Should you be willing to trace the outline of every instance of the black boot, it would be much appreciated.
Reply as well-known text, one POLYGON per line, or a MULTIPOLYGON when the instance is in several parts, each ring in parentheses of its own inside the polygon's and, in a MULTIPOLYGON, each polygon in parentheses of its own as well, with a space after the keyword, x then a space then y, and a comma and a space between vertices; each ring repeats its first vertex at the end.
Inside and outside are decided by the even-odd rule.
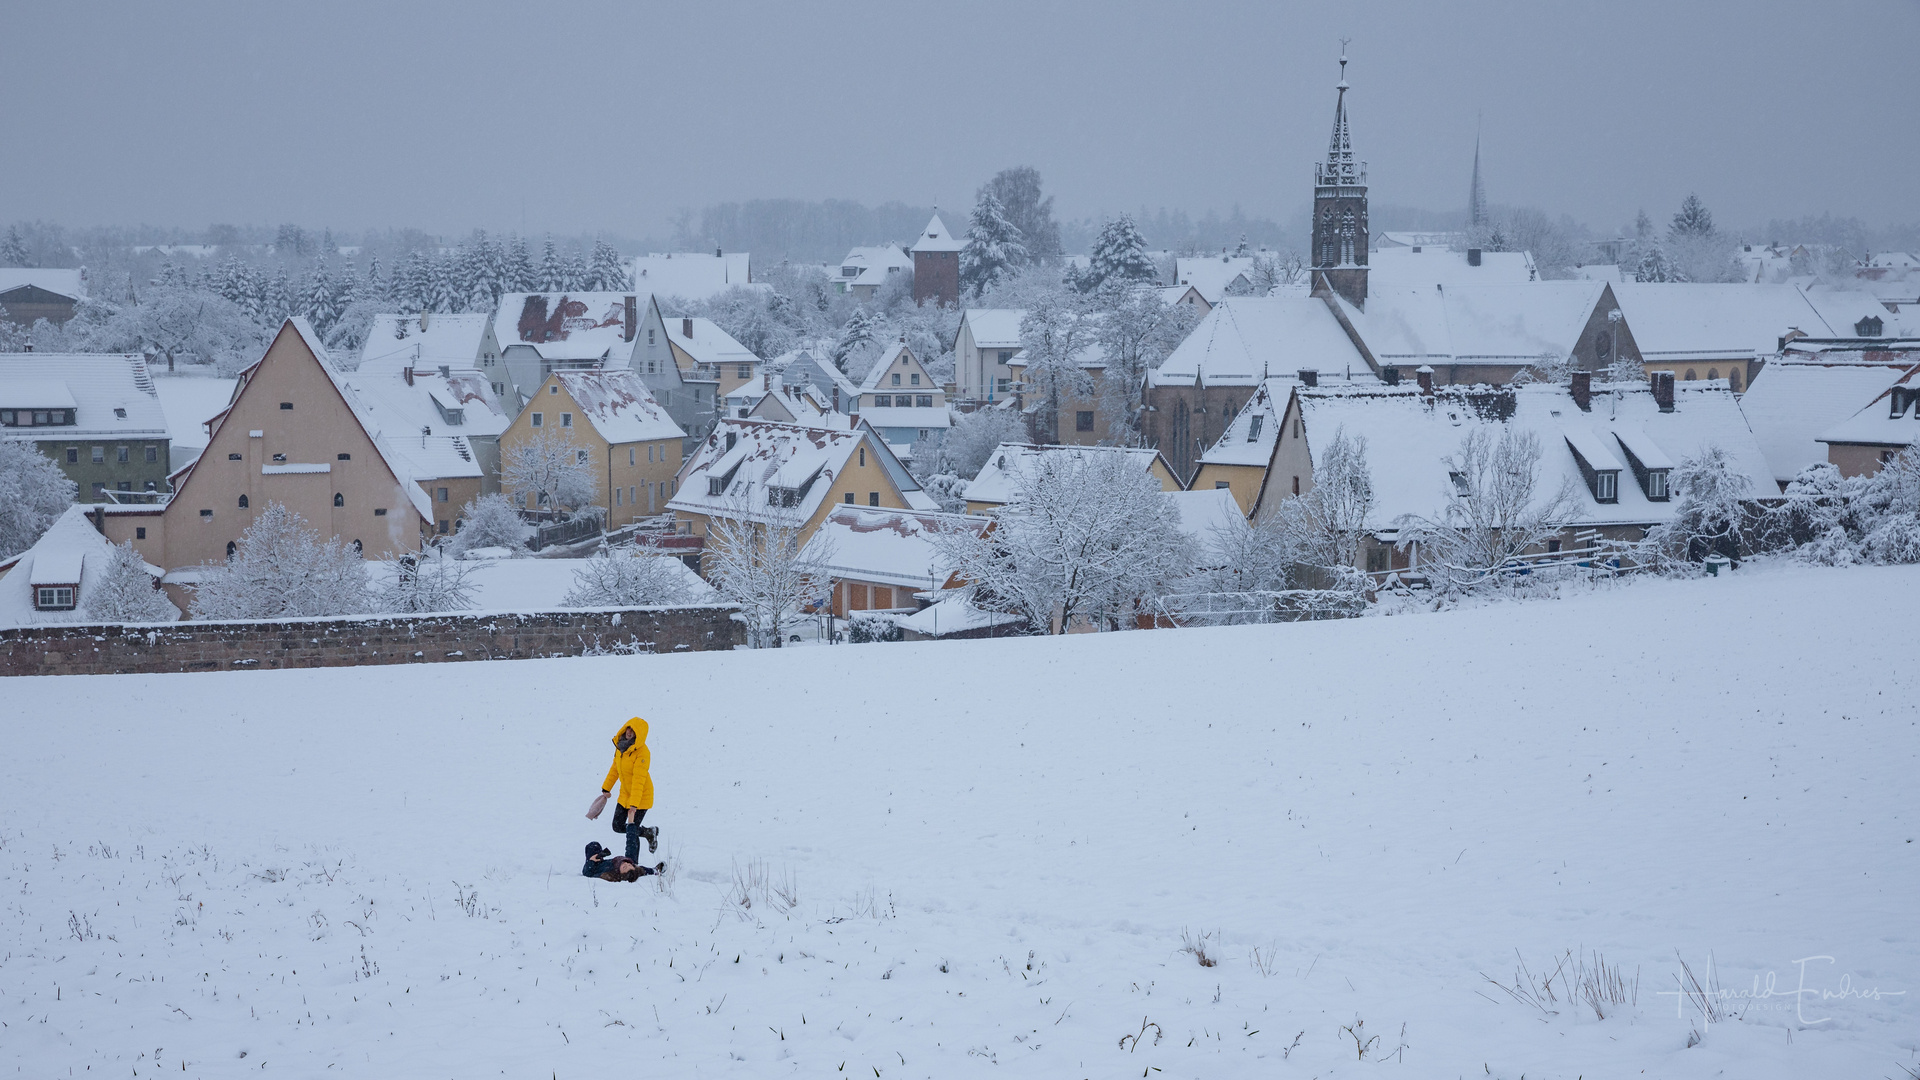
POLYGON ((642 837, 646 839, 650 855, 657 852, 659 830, 657 826, 650 827, 642 826, 639 831, 642 837))

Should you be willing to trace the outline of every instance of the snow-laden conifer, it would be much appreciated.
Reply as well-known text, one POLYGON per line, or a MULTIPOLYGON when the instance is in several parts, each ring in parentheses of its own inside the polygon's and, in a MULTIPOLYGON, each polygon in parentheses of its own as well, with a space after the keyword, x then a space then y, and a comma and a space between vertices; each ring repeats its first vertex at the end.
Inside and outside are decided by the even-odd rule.
POLYGON ((454 557, 477 548, 504 548, 512 552, 524 551, 535 530, 525 522, 506 494, 494 493, 480 496, 464 505, 460 513, 461 528, 444 546, 454 557))
POLYGON ((77 486, 52 459, 40 453, 32 443, 0 440, 0 558, 8 557, 32 546, 40 537, 75 501, 77 486))
POLYGON ((1004 207, 993 191, 989 188, 982 190, 971 216, 966 243, 960 255, 959 276, 962 289, 976 297, 1027 260, 1027 249, 1017 227, 1007 218, 1004 207))
POLYGON ((175 621, 181 613, 158 587, 156 578, 145 561, 129 542, 112 546, 105 558, 105 565, 100 567, 89 582, 82 599, 86 615, 91 621, 117 623, 175 621))

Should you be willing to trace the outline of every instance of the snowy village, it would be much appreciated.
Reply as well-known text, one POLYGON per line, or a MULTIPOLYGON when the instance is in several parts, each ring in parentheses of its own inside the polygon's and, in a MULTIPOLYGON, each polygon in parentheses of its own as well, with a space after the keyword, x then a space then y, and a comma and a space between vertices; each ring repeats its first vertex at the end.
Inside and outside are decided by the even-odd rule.
MULTIPOLYGON (((1569 10, 1482 40, 1435 11, 1297 11, 1037 13, 1019 42, 980 12, 672 11, 583 5, 565 18, 677 44, 627 88, 601 87, 635 146, 589 152, 499 140, 533 90, 455 63, 520 34, 511 10, 376 9, 329 26, 263 9, 235 26, 193 6, 117 28, 203 73, 124 54, 153 101, 63 104, 152 167, 89 179, 76 127, 44 127, 0 181, 0 942, 0 1076, 727 1077, 1920 1077, 1920 689, 1910 660, 1920 551, 1920 166, 1903 97, 1920 11, 1874 8, 1872 43, 1784 8, 1755 15, 1711 61, 1640 40, 1665 20, 1705 27, 1708 15, 1634 6, 1603 31, 1569 10), (1559 17, 1605 38, 1642 82, 1595 103, 1542 49, 1559 17), (1849 79, 1724 94, 1767 49, 1846 53, 1849 79), (1157 74, 1140 102, 1088 99, 1065 77, 1120 57, 1157 74), (497 115, 351 116, 360 93, 439 101, 456 88, 497 115), (756 115, 766 102, 825 93, 874 125, 856 133, 818 111, 756 115), (299 108, 336 137, 322 152, 253 118, 299 108), (436 38, 432 58, 359 36, 376 21, 436 38), (329 42, 324 61, 254 51, 283 30, 329 42), (931 90, 997 70, 1013 81, 964 104, 931 90), (874 99, 882 52, 914 91, 874 99), (136 122, 184 141, 137 152, 136 122)), ((53 9, 0 45, 13 100, 54 111, 52 52, 93 30, 53 9)))

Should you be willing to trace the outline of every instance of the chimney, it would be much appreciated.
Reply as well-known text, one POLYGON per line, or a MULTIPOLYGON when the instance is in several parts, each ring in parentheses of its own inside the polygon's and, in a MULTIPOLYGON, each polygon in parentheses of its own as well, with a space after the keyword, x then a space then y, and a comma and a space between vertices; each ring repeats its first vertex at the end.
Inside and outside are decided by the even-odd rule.
POLYGON ((763 373, 763 392, 771 392, 772 388, 772 373, 768 371, 763 373))
POLYGON ((628 294, 624 299, 623 341, 629 342, 633 341, 636 335, 637 319, 637 297, 628 294))
POLYGON ((1660 412, 1674 412, 1674 374, 1670 371, 1656 371, 1651 374, 1651 384, 1654 397, 1660 412))
POLYGON ((1574 371, 1571 376, 1571 395, 1576 406, 1583 412, 1591 411, 1592 381, 1592 373, 1588 371, 1574 371))
POLYGON ((718 258, 722 257, 723 255, 722 249, 718 246, 716 246, 715 257, 718 258))
POLYGON ((403 378, 407 386, 412 387, 414 384, 414 370, 410 364, 402 369, 403 378))
POLYGON ((682 324, 683 336, 690 339, 693 335, 693 319, 690 317, 683 317, 682 324))
POLYGON ((1300 369, 1298 372, 1298 378, 1302 385, 1308 387, 1317 387, 1317 378, 1318 372, 1314 369, 1300 369))
POLYGON ((1478 267, 1482 264, 1482 249, 1478 248, 1469 248, 1467 251, 1467 261, 1469 266, 1478 267))
POLYGON ((833 411, 837 413, 840 411, 841 407, 839 386, 835 384, 832 390, 832 403, 833 411))
POLYGON ((1398 386, 1400 383, 1400 369, 1396 366, 1384 366, 1381 371, 1382 381, 1389 386, 1398 386))
POLYGON ((1431 400, 1434 393, 1433 369, 1429 366, 1424 364, 1415 371, 1421 395, 1431 400))

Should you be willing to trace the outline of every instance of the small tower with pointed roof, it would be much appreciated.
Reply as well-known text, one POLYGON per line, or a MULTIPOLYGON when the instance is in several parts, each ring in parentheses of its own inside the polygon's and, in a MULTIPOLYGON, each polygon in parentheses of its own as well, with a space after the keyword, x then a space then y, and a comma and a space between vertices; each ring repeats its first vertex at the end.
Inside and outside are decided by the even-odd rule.
POLYGON ((917 305, 930 300, 940 305, 949 306, 957 305, 959 294, 959 255, 964 245, 955 238, 941 220, 936 207, 935 212, 917 240, 910 248, 914 266, 913 296, 917 305))
POLYGON ((1348 60, 1342 51, 1334 123, 1326 159, 1315 166, 1315 190, 1312 245, 1313 284, 1316 291, 1331 291, 1358 307, 1364 307, 1367 294, 1367 265, 1369 238, 1367 211, 1366 164, 1355 161, 1344 99, 1349 86, 1344 74, 1348 60))

